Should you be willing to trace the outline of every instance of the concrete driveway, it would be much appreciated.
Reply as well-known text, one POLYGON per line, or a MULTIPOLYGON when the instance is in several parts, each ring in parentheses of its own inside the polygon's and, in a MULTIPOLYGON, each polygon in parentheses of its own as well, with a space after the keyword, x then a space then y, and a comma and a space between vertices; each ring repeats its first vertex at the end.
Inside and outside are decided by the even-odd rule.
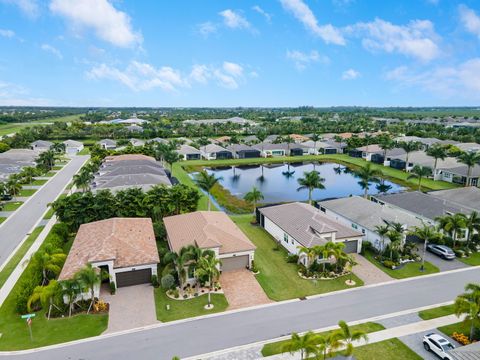
POLYGON ((155 304, 154 300, 153 287, 149 284, 143 284, 134 286, 122 287, 117 290, 115 295, 111 295, 107 292, 102 291, 101 298, 110 304, 108 327, 105 333, 109 333, 141 327, 157 323, 155 304))
POLYGON ((245 269, 228 271, 221 274, 220 278, 220 282, 226 298, 229 304, 229 310, 265 304, 272 302, 267 296, 253 274, 253 273, 245 269))
POLYGON ((464 268, 469 267, 469 265, 465 264, 460 261, 456 259, 451 260, 447 260, 443 259, 436 255, 427 251, 425 255, 425 260, 429 262, 438 267, 440 271, 446 271, 464 268))
POLYGON ((361 255, 359 254, 352 254, 356 260, 357 264, 353 269, 354 274, 358 276, 359 278, 363 280, 365 285, 375 284, 393 280, 392 278, 373 264, 361 255))
POLYGON ((421 357, 426 360, 438 360, 439 358, 434 353, 426 351, 423 346, 422 340, 424 335, 434 332, 444 337, 452 343, 456 347, 462 346, 452 339, 448 337, 439 331, 437 330, 432 330, 424 332, 401 337, 398 339, 400 340, 411 349, 421 357))

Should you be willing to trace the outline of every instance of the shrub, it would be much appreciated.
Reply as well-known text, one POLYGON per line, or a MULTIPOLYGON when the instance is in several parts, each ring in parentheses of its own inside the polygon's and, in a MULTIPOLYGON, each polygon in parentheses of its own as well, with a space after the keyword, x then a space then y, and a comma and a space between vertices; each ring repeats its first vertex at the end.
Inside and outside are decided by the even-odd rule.
POLYGON ((364 241, 363 243, 362 241, 362 245, 361 254, 364 255, 365 253, 366 252, 377 252, 372 243, 368 241, 364 241))
POLYGON ((383 263, 384 266, 392 269, 395 267, 395 262, 394 262, 390 260, 385 260, 383 263))
POLYGON ((465 335, 463 333, 459 333, 455 332, 452 334, 452 338, 456 341, 463 345, 467 345, 470 344, 469 338, 465 335))
POLYGON ((161 285, 163 289, 170 289, 174 286, 175 282, 175 281, 174 277, 170 274, 165 274, 161 279, 161 285))
POLYGON ((454 252, 456 256, 457 257, 461 258, 465 256, 465 251, 460 249, 453 249, 454 252))
POLYGON ((116 292, 116 287, 114 282, 113 281, 109 283, 110 288, 110 292, 113 296, 116 292))
POLYGON ((252 261, 251 268, 250 268, 252 272, 257 273, 258 271, 258 270, 254 261, 252 261))
POLYGON ((175 299, 176 297, 176 299, 179 298, 179 291, 176 287, 172 292, 175 299))
POLYGON ((151 280, 152 286, 154 286, 156 288, 160 287, 159 286, 158 276, 156 275, 152 275, 151 280))
POLYGON ((51 233, 58 235, 63 241, 63 242, 67 242, 70 234, 67 224, 63 223, 58 223, 52 226, 51 233))
POLYGON ((298 263, 299 257, 298 255, 294 254, 288 254, 287 259, 287 263, 296 263, 294 264, 298 263))

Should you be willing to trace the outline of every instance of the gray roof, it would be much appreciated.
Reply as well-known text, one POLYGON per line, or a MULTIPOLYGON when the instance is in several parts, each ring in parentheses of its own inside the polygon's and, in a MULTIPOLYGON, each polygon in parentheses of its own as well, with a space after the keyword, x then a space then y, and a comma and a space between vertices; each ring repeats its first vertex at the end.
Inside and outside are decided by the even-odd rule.
POLYGON ((323 201, 319 205, 334 212, 374 232, 377 225, 385 225, 385 223, 398 222, 403 224, 408 228, 415 226, 421 226, 422 224, 421 220, 414 216, 397 208, 387 205, 382 205, 358 196, 323 201))
POLYGON ((480 212, 480 189, 477 187, 470 186, 472 187, 465 187, 447 190, 433 191, 428 194, 432 196, 441 199, 453 202, 462 206, 474 209, 480 212))
POLYGON ((201 153, 200 150, 188 145, 181 145, 179 149, 175 151, 179 154, 184 155, 195 154, 199 154, 201 153))
POLYGON ((142 146, 146 143, 145 142, 144 140, 132 138, 132 139, 129 140, 132 145, 135 146, 142 146))
POLYGON ((166 176, 165 170, 162 166, 158 165, 157 166, 141 164, 129 165, 113 167, 108 167, 100 170, 101 174, 98 177, 98 179, 112 178, 111 177, 119 175, 140 174, 153 174, 166 176))
POLYGON ((395 141, 402 142, 419 142, 425 145, 430 146, 434 144, 440 144, 444 145, 449 144, 453 144, 456 142, 447 140, 442 140, 435 138, 425 138, 414 136, 403 136, 395 138, 395 141))
POLYGON ((116 146, 116 141, 111 139, 104 139, 99 141, 99 144, 104 144, 112 146, 116 146))
POLYGON ((202 151, 205 153, 214 153, 224 151, 228 151, 228 150, 218 145, 214 144, 208 144, 208 145, 201 147, 201 151, 202 151))
POLYGON ((69 139, 69 140, 64 141, 63 144, 64 144, 68 147, 79 147, 83 146, 83 143, 78 141, 72 140, 69 139))
POLYGON ((129 188, 140 187, 145 191, 156 185, 161 185, 161 184, 169 186, 171 185, 171 183, 167 176, 151 174, 131 174, 129 175, 121 175, 115 176, 104 182, 94 187, 93 186, 93 190, 101 190, 108 189, 113 192, 129 188))
POLYGON ((166 144, 168 144, 168 140, 161 138, 157 137, 152 139, 147 140, 147 143, 154 142, 166 144))
POLYGON ((472 344, 453 349, 449 353, 449 354, 453 360, 480 360, 480 342, 477 342, 472 344))
POLYGON ((127 126, 126 129, 130 131, 138 132, 142 132, 144 131, 143 127, 136 125, 129 125, 131 126, 127 126))
POLYGON ((460 150, 465 151, 480 151, 480 144, 474 143, 457 143, 454 145, 460 149, 460 150))
POLYGON ((351 228, 345 226, 328 217, 312 206, 304 203, 295 202, 293 203, 285 204, 261 208, 259 210, 264 216, 268 218, 303 246, 309 247, 326 243, 328 240, 322 237, 322 234, 326 234, 334 232, 337 240, 346 239, 363 235, 351 228))
POLYGON ((227 122, 238 124, 255 124, 255 122, 251 120, 249 120, 239 117, 230 117, 232 118, 222 119, 210 119, 194 120, 196 119, 185 120, 184 123, 191 124, 206 124, 225 123, 229 123, 227 122))
POLYGON ((269 135, 265 138, 264 142, 271 142, 275 141, 278 137, 278 135, 269 135))
POLYGON ((251 146, 254 148, 258 150, 282 150, 286 151, 287 149, 287 144, 285 143, 281 143, 277 144, 264 142, 251 146))
POLYGON ((253 147, 243 144, 235 144, 227 146, 227 150, 231 151, 232 152, 252 151, 259 151, 259 150, 253 147))
POLYGON ((254 135, 249 135, 251 136, 247 136, 242 139, 242 141, 247 142, 256 142, 260 140, 254 135))
POLYGON ((44 147, 49 148, 54 145, 53 144, 53 143, 49 141, 39 140, 37 140, 33 142, 32 141, 31 146, 36 147, 44 147))

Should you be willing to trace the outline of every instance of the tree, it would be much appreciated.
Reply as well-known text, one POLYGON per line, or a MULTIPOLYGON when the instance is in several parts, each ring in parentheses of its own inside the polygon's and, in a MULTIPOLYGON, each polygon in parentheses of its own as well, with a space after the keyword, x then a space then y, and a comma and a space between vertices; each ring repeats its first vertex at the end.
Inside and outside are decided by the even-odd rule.
POLYGON ((387 225, 376 225, 375 227, 375 231, 380 235, 381 239, 381 252, 383 255, 383 253, 385 249, 385 238, 390 230, 389 226, 387 225))
POLYGON ((367 199, 368 197, 369 183, 378 179, 378 178, 383 176, 383 175, 382 171, 373 167, 371 163, 366 163, 365 165, 361 167, 356 171, 356 175, 361 179, 359 183, 364 189, 364 198, 367 199))
POLYGON ((307 259, 307 263, 305 264, 307 277, 308 276, 310 275, 310 267, 313 263, 317 257, 319 253, 319 248, 312 247, 298 246, 299 253, 304 254, 306 254, 305 255, 307 259))
POLYGON ((252 190, 245 194, 244 199, 246 201, 253 204, 253 214, 255 217, 257 202, 264 199, 264 197, 261 191, 260 191, 255 187, 253 187, 252 190))
POLYGON ((318 345, 317 346, 318 352, 322 354, 323 360, 327 359, 327 357, 332 357, 337 349, 338 349, 342 346, 342 342, 340 340, 339 332, 335 331, 323 337, 319 336, 317 341, 318 345))
POLYGON ((423 245, 422 264, 420 270, 422 271, 424 270, 425 260, 426 249, 429 242, 440 237, 440 234, 431 226, 424 224, 421 225, 423 226, 419 227, 418 226, 414 227, 412 231, 410 231, 410 235, 412 235, 416 237, 420 240, 422 241, 423 245))
POLYGON ((24 168, 23 168, 20 174, 24 181, 24 183, 29 184, 32 182, 34 177, 38 174, 38 170, 33 167, 26 167, 24 168))
POLYGON ((415 165, 411 171, 409 177, 408 175, 407 180, 414 178, 418 179, 418 191, 422 190, 421 189, 421 182, 423 178, 427 177, 432 174, 431 173, 430 169, 428 167, 424 167, 419 165, 415 165))
POLYGON ((88 171, 83 170, 77 174, 73 176, 73 182, 76 187, 81 189, 83 193, 84 192, 88 191, 90 188, 90 183, 94 178, 93 174, 88 171))
POLYGON ((94 304, 95 300, 95 287, 101 283, 101 276, 100 272, 98 268, 94 268, 91 264, 87 264, 85 267, 77 272, 74 277, 79 283, 82 290, 90 293, 90 304, 88 308, 87 313, 88 314, 94 304))
POLYGON ((460 231, 466 227, 466 218, 464 214, 455 214, 453 215, 447 215, 435 218, 435 220, 439 222, 440 227, 452 236, 453 242, 453 246, 455 249, 458 233, 460 231))
POLYGON ((413 141, 409 142, 400 142, 399 145, 406 153, 406 160, 405 158, 406 165, 408 168, 409 160, 409 155, 410 153, 419 149, 421 145, 421 143, 413 141))
POLYGON ((282 350, 282 354, 287 352, 293 355, 297 352, 300 352, 300 359, 303 360, 310 358, 310 356, 318 352, 317 346, 319 338, 319 336, 313 332, 309 331, 302 336, 296 333, 292 333, 291 338, 287 343, 283 345, 282 350))
POLYGON ((466 227, 468 232, 467 237, 467 247, 469 246, 473 232, 476 231, 478 234, 480 231, 480 217, 478 213, 479 212, 473 211, 469 214, 471 215, 466 216, 465 227, 466 227))
POLYGON ((465 292, 457 297, 454 304, 455 313, 459 318, 461 315, 465 316, 465 322, 470 322, 470 334, 469 338, 471 342, 474 338, 476 324, 480 324, 480 284, 469 283, 465 287, 465 292))
POLYGON ((77 279, 73 278, 75 279, 71 279, 65 280, 60 282, 62 297, 62 298, 67 299, 68 306, 69 312, 69 316, 70 318, 72 313, 73 307, 74 305, 77 300, 78 295, 81 293, 81 286, 77 279))
POLYGON ((457 160, 461 163, 466 165, 467 167, 467 175, 465 183, 465 186, 470 186, 471 173, 473 168, 475 165, 480 163, 480 152, 464 152, 457 156, 457 160))
POLYGON ((172 150, 164 154, 164 159, 170 166, 170 170, 172 175, 173 173, 173 164, 178 161, 180 157, 178 153, 177 152, 172 150))
POLYGON ((221 177, 216 178, 214 174, 209 175, 206 171, 202 171, 200 172, 199 172, 195 179, 196 182, 199 187, 203 190, 207 192, 208 200, 208 211, 210 211, 211 207, 211 198, 210 192, 213 187, 223 178, 221 177))
POLYGON ((45 285, 48 281, 49 277, 48 276, 49 274, 58 275, 65 260, 66 256, 63 252, 63 250, 58 248, 54 248, 50 246, 46 246, 44 250, 40 250, 34 253, 32 260, 34 266, 41 270, 42 276, 42 285, 45 285))
POLYGON ((388 136, 381 136, 378 142, 379 146, 383 151, 383 156, 385 162, 387 159, 387 151, 393 149, 395 146, 395 142, 388 136))
POLYGON ((353 342, 361 340, 368 341, 368 337, 365 332, 360 330, 352 331, 345 321, 341 320, 338 324, 340 328, 338 332, 338 339, 342 342, 345 347, 345 354, 347 357, 351 357, 353 353, 354 347, 353 342))
POLYGON ((308 189, 308 200, 309 204, 312 204, 312 194, 313 190, 318 189, 325 189, 325 186, 323 184, 326 180, 320 176, 319 172, 315 171, 310 172, 304 172, 304 177, 297 180, 299 185, 300 185, 297 189, 297 191, 302 191, 300 190, 308 189))
POLYGON ((22 186, 19 181, 15 178, 14 177, 10 177, 6 184, 6 186, 8 194, 15 198, 20 192, 22 190, 22 186))
POLYGON ((433 174, 437 173, 436 172, 437 167, 438 159, 444 160, 447 156, 447 151, 445 147, 439 144, 435 144, 428 148, 426 152, 427 154, 435 159, 434 164, 433 170, 433 174))
POLYGON ((397 231, 390 229, 387 234, 388 239, 389 237, 390 243, 390 260, 393 261, 393 252, 394 250, 398 250, 401 248, 402 244, 402 234, 397 231))
POLYGON ((36 161, 38 166, 45 170, 45 171, 49 171, 53 168, 55 161, 55 154, 52 150, 48 150, 43 152, 41 152, 36 161))
POLYGON ((29 298, 27 304, 27 308, 29 312, 32 312, 32 303, 40 302, 43 309, 48 308, 47 319, 50 320, 51 311, 52 307, 56 306, 54 303, 54 299, 59 295, 60 291, 59 283, 55 280, 51 280, 48 285, 44 286, 36 286, 32 294, 29 298))
POLYGON ((65 153, 66 147, 66 145, 62 142, 58 142, 60 143, 54 143, 51 149, 56 153, 63 154, 61 153, 65 153))
POLYGON ((209 287, 208 296, 208 307, 211 307, 211 292, 213 285, 214 281, 216 281, 220 275, 219 266, 221 264, 220 260, 215 257, 215 254, 209 254, 209 255, 201 257, 199 263, 197 264, 197 268, 198 276, 200 277, 204 276, 208 278, 209 287))
POLYGON ((312 142, 313 140, 314 146, 314 154, 318 155, 318 151, 316 147, 317 142, 322 138, 316 133, 313 133, 311 137, 312 142))

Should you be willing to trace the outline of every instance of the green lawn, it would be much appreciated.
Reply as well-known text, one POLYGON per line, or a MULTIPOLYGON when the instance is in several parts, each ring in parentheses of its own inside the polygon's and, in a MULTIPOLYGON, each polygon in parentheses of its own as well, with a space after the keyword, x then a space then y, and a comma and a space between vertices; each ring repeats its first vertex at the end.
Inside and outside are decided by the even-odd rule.
POLYGON ((175 300, 171 299, 165 294, 165 290, 161 288, 156 288, 154 291, 157 319, 163 322, 167 322, 186 318, 200 316, 224 311, 228 308, 228 303, 224 295, 220 294, 212 294, 211 297, 214 308, 210 310, 203 309, 206 304, 207 306, 208 300, 207 295, 203 295, 193 299, 187 300, 175 300), (170 305, 170 310, 166 309, 166 304, 170 305))
MULTIPOLYGON (((236 223, 256 246, 255 257, 255 264, 260 272, 256 277, 258 281, 270 299, 278 301, 335 291, 350 288, 344 283, 351 275, 333 280, 306 280, 299 277, 297 271, 297 265, 286 262, 287 252, 282 247, 278 250, 274 250, 275 246, 275 242, 271 236, 262 228, 258 226, 254 226, 250 224, 252 217, 251 215, 243 215, 239 216, 232 216, 232 220, 236 223)), ((351 277, 356 283, 358 287, 364 284, 359 278, 352 274, 351 277)))
MULTIPOLYGON (((270 356, 282 353, 283 346, 290 342, 289 338, 288 340, 279 341, 267 344, 263 346, 261 352, 264 357, 270 356)), ((386 329, 380 324, 372 322, 367 322, 367 323, 355 325, 350 327, 351 331, 362 331, 370 333, 386 329)), ((333 331, 329 331, 317 333, 323 337, 327 336, 336 330, 331 330, 333 331)))
POLYGON ((78 155, 89 155, 90 153, 90 148, 86 146, 84 146, 84 147, 81 151, 76 154, 78 155))
POLYGON ((475 266, 479 266, 480 264, 480 252, 478 252, 470 255, 469 257, 465 258, 456 258, 460 261, 468 265, 475 266))
POLYGON ((34 180, 29 184, 26 185, 35 186, 40 186, 45 184, 48 180, 46 179, 36 179, 34 180))
POLYGON ((370 360, 374 359, 395 360, 421 360, 422 358, 397 338, 393 338, 376 343, 368 344, 354 349, 353 357, 358 360, 370 360))
POLYGON ((44 220, 48 220, 52 218, 54 214, 54 210, 50 207, 49 207, 47 212, 45 214, 43 218, 44 220))
POLYGON ((4 267, 0 273, 0 289, 7 279, 18 264, 24 256, 30 247, 37 238, 41 231, 43 230, 44 226, 36 227, 9 261, 5 267, 4 267))
POLYGON ((460 323, 455 323, 450 325, 442 326, 444 327, 439 327, 438 330, 442 332, 446 335, 450 337, 452 336, 454 332, 461 333, 462 333, 468 337, 469 337, 470 333, 470 323, 468 322, 458 322, 460 323))
POLYGON ((445 316, 450 315, 454 313, 454 306, 452 303, 451 305, 447 305, 434 308, 421 311, 418 313, 419 317, 423 319, 424 320, 428 320, 445 316))
POLYGON ((38 189, 21 189, 18 195, 20 197, 28 197, 33 195, 37 190, 38 189))
POLYGON ((47 172, 48 173, 41 175, 44 177, 52 177, 57 173, 54 171, 51 171, 47 172))
MULTIPOLYGON (((198 188, 194 181, 190 177, 186 171, 182 168, 181 163, 174 163, 173 166, 173 170, 172 175, 177 178, 180 183, 193 187, 198 188)), ((202 191, 198 190, 201 196, 198 205, 198 210, 207 210, 208 206, 208 198, 202 191)), ((211 210, 217 210, 213 203, 211 206, 211 210)))
POLYGON ((63 168, 63 165, 57 165, 53 166, 52 170, 59 170, 63 168))
POLYGON ((5 217, 0 217, 0 224, 4 222, 7 218, 5 217))
POLYGON ((41 125, 42 123, 63 122, 69 122, 80 119, 79 118, 82 114, 76 115, 71 115, 59 117, 46 118, 44 119, 21 123, 12 123, 8 124, 0 125, 0 136, 10 134, 18 131, 24 128, 31 127, 37 125, 41 125))
POLYGON ((9 202, 4 204, 2 211, 14 211, 20 207, 20 206, 24 203, 20 201, 16 201, 14 202, 9 202))
POLYGON ((371 252, 367 252, 363 255, 372 263, 390 276, 396 279, 400 279, 412 277, 425 275, 439 272, 438 268, 429 262, 425 262, 425 268, 423 272, 420 269, 421 264, 417 262, 408 263, 399 269, 393 270, 384 266, 379 261, 375 259, 373 254, 371 252))

